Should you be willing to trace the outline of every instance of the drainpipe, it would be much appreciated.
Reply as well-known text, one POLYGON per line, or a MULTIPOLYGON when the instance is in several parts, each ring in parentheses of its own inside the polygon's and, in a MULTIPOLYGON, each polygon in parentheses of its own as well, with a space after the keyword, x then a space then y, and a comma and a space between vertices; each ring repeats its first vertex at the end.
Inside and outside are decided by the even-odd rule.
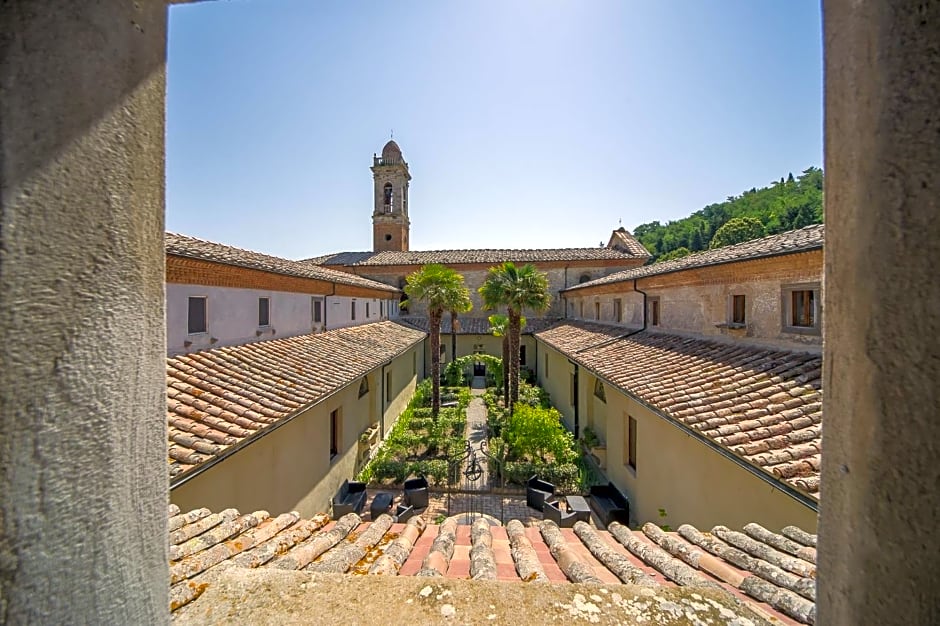
POLYGON ((633 291, 643 295, 643 324, 641 329, 635 330, 603 341, 596 344, 590 345, 575 351, 576 354, 595 348, 602 347, 637 334, 646 330, 648 325, 647 298, 647 294, 637 288, 637 279, 633 279, 633 291))
POLYGON ((331 295, 335 297, 336 289, 336 283, 334 282, 330 284, 332 284, 332 292, 326 295, 324 299, 323 324, 323 330, 325 331, 329 330, 328 323, 329 298, 331 295))
POLYGON ((577 441, 579 434, 579 365, 570 359, 567 361, 574 367, 573 378, 573 394, 574 416, 574 437, 577 441))
POLYGON ((380 440, 384 440, 385 427, 386 399, 386 373, 385 369, 388 363, 382 365, 381 370, 381 382, 380 411, 380 440))

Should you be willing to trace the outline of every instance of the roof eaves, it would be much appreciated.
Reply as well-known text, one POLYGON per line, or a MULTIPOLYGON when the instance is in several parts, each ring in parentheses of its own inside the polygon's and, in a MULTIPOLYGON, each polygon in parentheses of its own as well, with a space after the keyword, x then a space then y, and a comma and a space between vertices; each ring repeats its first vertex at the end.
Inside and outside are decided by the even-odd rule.
MULTIPOLYGON (((534 334, 538 338, 607 384, 620 391, 670 424, 704 444, 721 455, 789 496, 815 512, 818 512, 818 499, 809 494, 786 482, 764 468, 744 458, 700 432, 694 429, 638 396, 628 389, 613 381, 593 368, 576 355, 583 351, 568 352, 537 335, 550 329, 545 329, 534 334)), ((597 346, 588 346, 588 350, 609 344, 606 340, 597 346)))
MULTIPOLYGON (((220 453, 184 472, 170 478, 170 490, 178 487, 251 444, 258 441, 264 437, 290 422, 295 418, 339 393, 351 384, 355 384, 355 379, 362 375, 358 375, 348 383, 338 386, 324 395, 279 419, 268 426, 259 430, 230 446, 220 453)), ((390 356, 381 363, 370 369, 374 369, 386 365, 417 344, 425 340, 424 336, 416 338, 390 356)))

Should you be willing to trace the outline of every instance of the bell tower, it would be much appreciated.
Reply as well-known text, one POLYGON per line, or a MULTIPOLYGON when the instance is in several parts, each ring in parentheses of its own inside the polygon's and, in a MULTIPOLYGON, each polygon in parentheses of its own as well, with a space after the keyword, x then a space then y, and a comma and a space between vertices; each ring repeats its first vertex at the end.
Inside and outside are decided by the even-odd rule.
POLYGON ((390 140, 384 147, 380 158, 374 155, 372 169, 374 181, 373 242, 373 251, 409 251, 408 187, 411 177, 409 173, 408 165, 404 160, 400 149, 394 140, 390 140))

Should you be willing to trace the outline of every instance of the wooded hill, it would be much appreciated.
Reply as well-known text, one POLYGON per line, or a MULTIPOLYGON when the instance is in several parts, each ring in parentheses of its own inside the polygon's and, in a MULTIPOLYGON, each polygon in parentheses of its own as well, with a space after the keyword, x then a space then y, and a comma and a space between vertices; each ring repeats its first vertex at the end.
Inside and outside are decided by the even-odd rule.
POLYGON ((764 188, 753 188, 737 196, 729 196, 726 201, 710 205, 685 218, 663 224, 657 221, 637 226, 633 233, 652 255, 651 263, 681 257, 693 252, 735 243, 804 227, 823 222, 823 170, 811 166, 795 179, 792 173, 764 188))

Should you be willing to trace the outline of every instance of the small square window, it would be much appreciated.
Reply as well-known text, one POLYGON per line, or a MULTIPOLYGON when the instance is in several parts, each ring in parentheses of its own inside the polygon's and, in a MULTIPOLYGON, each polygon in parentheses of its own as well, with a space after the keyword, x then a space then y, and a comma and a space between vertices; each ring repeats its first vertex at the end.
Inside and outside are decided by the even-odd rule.
POLYGON ((188 334, 196 334, 207 333, 207 297, 188 297, 188 334))
POLYGON ((819 283, 812 284, 787 286, 783 288, 782 299, 783 328, 784 332, 807 334, 820 334, 820 292, 819 283))
POLYGON ((740 324, 742 325, 746 323, 746 300, 745 295, 733 295, 731 305, 731 324, 740 324))
POLYGON ((262 327, 266 327, 270 325, 270 298, 266 297, 261 297, 258 301, 258 325, 262 327))

